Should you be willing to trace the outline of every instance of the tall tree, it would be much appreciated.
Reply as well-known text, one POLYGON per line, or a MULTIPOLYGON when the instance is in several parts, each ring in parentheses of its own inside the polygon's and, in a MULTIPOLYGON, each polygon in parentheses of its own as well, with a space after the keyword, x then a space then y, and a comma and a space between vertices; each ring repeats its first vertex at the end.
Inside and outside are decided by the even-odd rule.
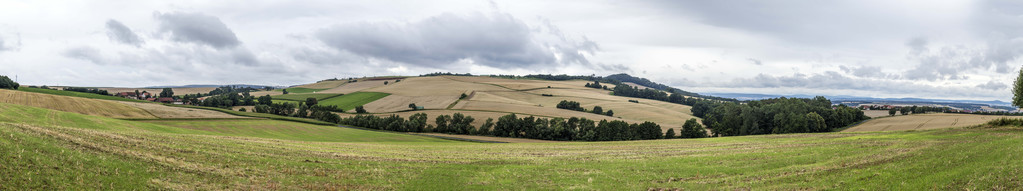
POLYGON ((174 93, 172 89, 173 88, 163 88, 163 89, 160 94, 160 97, 173 97, 174 93))
POLYGON ((1023 69, 1022 67, 1014 83, 1013 90, 1013 92, 1014 96, 1012 104, 1017 107, 1019 108, 1023 108, 1023 69))
POLYGON ((308 99, 307 97, 305 104, 310 107, 317 104, 318 102, 316 98, 310 97, 308 99))

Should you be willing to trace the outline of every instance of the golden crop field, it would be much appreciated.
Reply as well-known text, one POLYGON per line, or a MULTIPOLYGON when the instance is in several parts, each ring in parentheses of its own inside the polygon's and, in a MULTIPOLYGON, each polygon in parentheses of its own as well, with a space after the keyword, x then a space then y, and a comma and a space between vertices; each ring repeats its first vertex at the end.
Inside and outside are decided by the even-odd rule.
POLYGON ((167 106, 154 103, 142 103, 134 102, 118 101, 119 103, 145 110, 156 117, 165 119, 178 118, 248 118, 210 110, 176 107, 167 106))
MULTIPOLYGON (((377 87, 384 86, 384 81, 369 81, 359 80, 358 82, 350 83, 346 83, 336 87, 331 88, 326 90, 320 91, 317 93, 326 93, 343 94, 347 94, 359 91, 377 87)), ((389 84, 394 82, 394 80, 390 80, 386 82, 390 83, 389 84)))
MULTIPOLYGON (((864 114, 865 115, 872 118, 885 117, 889 116, 889 114, 888 110, 863 110, 864 114)), ((895 114, 898 115, 898 113, 895 114)))
POLYGON ((142 109, 119 103, 114 101, 54 95, 10 90, 0 90, 0 103, 6 103, 17 104, 69 112, 91 115, 115 118, 156 118, 155 116, 142 109))
POLYGON ((984 115, 962 114, 933 113, 929 114, 897 115, 893 117, 887 117, 872 119, 842 131, 846 132, 881 131, 921 130, 972 126, 985 123, 991 120, 999 118, 1023 118, 1023 116, 1000 116, 984 115))
POLYGON ((408 106, 411 102, 426 109, 446 109, 446 107, 458 99, 458 95, 436 96, 412 96, 390 95, 367 104, 363 105, 366 110, 375 113, 382 113, 402 111, 411 109, 408 106))
POLYGON ((346 83, 348 81, 346 80, 333 80, 331 81, 323 81, 315 83, 302 85, 297 87, 312 89, 329 89, 338 87, 346 83))

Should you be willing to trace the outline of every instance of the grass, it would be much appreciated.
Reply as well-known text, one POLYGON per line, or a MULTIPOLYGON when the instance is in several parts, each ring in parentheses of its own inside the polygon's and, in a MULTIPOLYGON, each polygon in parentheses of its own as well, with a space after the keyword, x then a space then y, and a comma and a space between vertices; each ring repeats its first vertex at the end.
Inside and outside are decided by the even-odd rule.
MULTIPOLYGON (((298 87, 293 87, 289 88, 283 88, 286 89, 287 89, 289 94, 296 93, 296 94, 309 93, 314 93, 320 91, 325 90, 327 89, 314 89, 298 87)), ((277 89, 273 91, 283 91, 283 89, 282 89, 277 89)))
POLYGON ((925 189, 946 190, 984 190, 1013 189, 1023 187, 1023 163, 1018 160, 1023 150, 1023 129, 1016 127, 970 128, 889 132, 794 134, 696 139, 650 140, 646 141, 495 144, 450 142, 315 142, 312 135, 288 136, 260 132, 258 128, 215 121, 210 123, 190 122, 183 124, 201 126, 192 129, 90 116, 0 103, 0 175, 0 190, 104 189, 247 190, 513 190, 643 190, 653 188, 680 188, 698 190, 827 190, 832 189, 855 190, 925 189), (217 129, 243 127, 238 133, 261 136, 222 136, 229 132, 217 129))
POLYGON ((7 103, 24 105, 78 113, 92 115, 119 118, 157 118, 153 115, 145 110, 117 102, 105 100, 83 98, 48 94, 0 89, 0 103, 7 103))
POLYGON ((340 96, 343 94, 322 94, 316 93, 314 94, 292 94, 276 95, 272 96, 271 95, 272 99, 283 100, 298 101, 302 102, 306 101, 307 98, 315 98, 318 100, 323 100, 328 99, 334 97, 340 96))
POLYGON ((316 125, 285 121, 258 119, 223 119, 221 120, 147 120, 143 122, 181 128, 214 132, 222 135, 255 137, 302 141, 333 142, 436 142, 440 140, 418 136, 403 135, 385 132, 361 130, 331 126, 316 125))
POLYGON ((250 117, 270 119, 305 123, 317 125, 337 125, 332 123, 321 121, 313 119, 284 116, 277 115, 264 113, 246 112, 237 111, 228 109, 209 107, 196 106, 186 105, 175 105, 169 104, 166 106, 182 107, 186 108, 203 109, 223 112, 232 115, 250 117))
POLYGON ((117 101, 142 102, 140 103, 153 103, 148 101, 142 100, 129 99, 120 97, 113 96, 79 92, 58 90, 48 89, 35 88, 25 87, 21 87, 17 89, 20 91, 40 93, 56 95, 68 96, 77 97, 108 100, 117 101))
POLYGON ((354 93, 346 94, 341 96, 335 97, 328 99, 319 101, 318 104, 325 105, 335 105, 347 111, 352 110, 356 107, 369 103, 390 95, 391 94, 386 93, 372 92, 356 92, 354 93))

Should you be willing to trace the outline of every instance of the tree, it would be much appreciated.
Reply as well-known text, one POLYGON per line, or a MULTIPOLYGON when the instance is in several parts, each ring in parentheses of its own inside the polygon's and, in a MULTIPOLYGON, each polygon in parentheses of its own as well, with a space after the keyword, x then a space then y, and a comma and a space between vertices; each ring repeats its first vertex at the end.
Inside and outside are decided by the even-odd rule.
POLYGON ((603 110, 602 107, 598 106, 595 106, 592 111, 592 113, 597 114, 603 114, 603 110))
POLYGON ((307 98, 305 102, 306 106, 309 106, 310 107, 317 104, 318 102, 316 98, 310 97, 308 98, 307 98))
POLYGON ((459 99, 464 99, 468 97, 468 95, 464 93, 461 94, 459 99))
POLYGON ((20 85, 12 80, 6 76, 4 76, 0 75, 0 89, 13 89, 17 90, 20 85))
POLYGON ((415 110, 417 109, 417 107, 414 103, 410 103, 408 106, 410 109, 415 110))
POLYGON ((908 115, 910 112, 911 111, 909 107, 901 107, 900 110, 900 114, 903 115, 908 115))
POLYGON ((388 85, 389 82, 388 81, 384 81, 384 85, 388 85))
POLYGON ((889 109, 888 113, 890 117, 891 116, 894 116, 896 113, 897 112, 895 108, 891 108, 893 109, 889 109))
POLYGON ((163 88, 160 94, 160 97, 173 97, 174 93, 172 89, 173 88, 163 88))
POLYGON ((604 114, 607 116, 613 116, 614 114, 613 110, 609 110, 604 114))
POLYGON ((358 106, 355 108, 356 112, 357 113, 368 113, 364 108, 363 106, 358 106))
POLYGON ((142 97, 140 96, 142 96, 139 91, 139 90, 136 89, 134 92, 136 96, 136 99, 141 99, 142 97))
POLYGON ((1015 81, 1012 90, 1014 95, 1012 103, 1015 106, 1019 108, 1023 108, 1023 69, 1022 67, 1015 81))
POLYGON ((665 133, 664 138, 665 139, 671 139, 675 138, 676 134, 673 128, 671 128, 665 133))
POLYGON ((477 131, 477 135, 491 135, 491 128, 495 125, 494 123, 494 119, 492 118, 488 118, 482 126, 481 125, 477 131))
POLYGON ((242 112, 246 112, 246 108, 240 108, 239 111, 242 112))
POLYGON ((268 105, 272 104, 272 97, 269 95, 263 95, 265 96, 260 96, 258 99, 258 103, 261 105, 268 105))
POLYGON ((813 132, 826 132, 826 131, 830 130, 826 124, 824 118, 815 112, 811 112, 806 115, 808 129, 813 132))
POLYGON ((697 122, 695 118, 691 118, 685 122, 680 133, 680 138, 702 138, 707 137, 707 135, 706 131, 699 122, 697 122))

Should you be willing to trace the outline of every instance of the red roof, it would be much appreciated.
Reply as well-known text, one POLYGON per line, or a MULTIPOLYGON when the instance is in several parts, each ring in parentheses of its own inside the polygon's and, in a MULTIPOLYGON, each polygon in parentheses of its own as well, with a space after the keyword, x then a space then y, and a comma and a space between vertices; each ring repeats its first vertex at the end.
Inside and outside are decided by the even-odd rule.
POLYGON ((162 97, 157 99, 158 102, 171 102, 175 101, 174 98, 168 97, 162 97))

